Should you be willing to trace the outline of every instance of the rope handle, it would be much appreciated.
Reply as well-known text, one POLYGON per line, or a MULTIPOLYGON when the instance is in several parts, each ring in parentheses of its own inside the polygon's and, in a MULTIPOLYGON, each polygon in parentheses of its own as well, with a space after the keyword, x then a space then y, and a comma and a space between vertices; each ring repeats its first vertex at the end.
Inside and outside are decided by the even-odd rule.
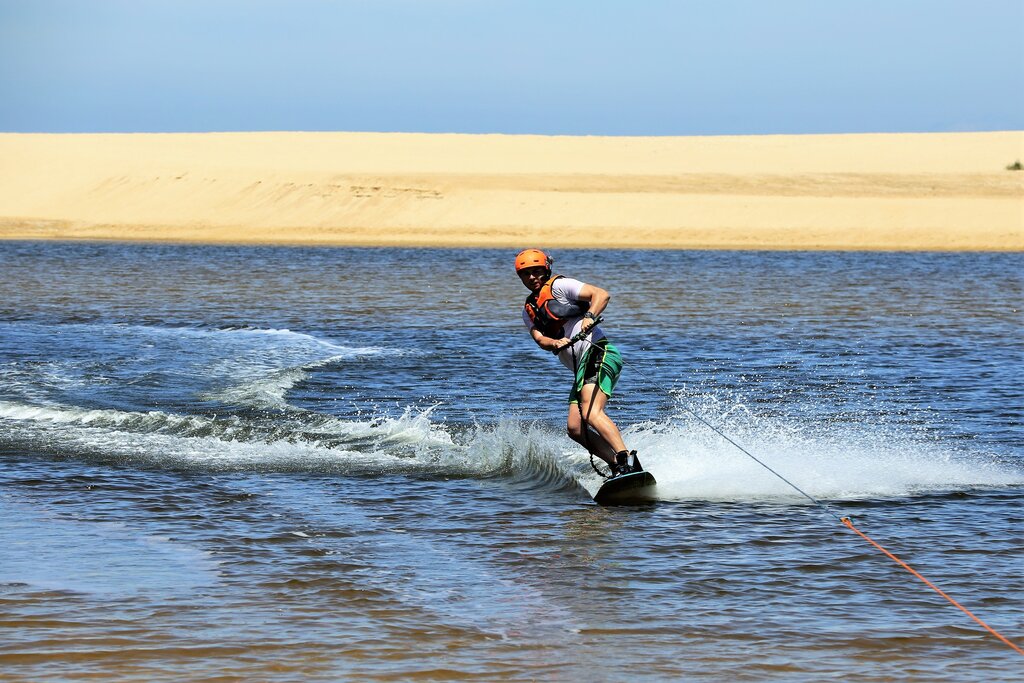
POLYGON ((585 330, 582 330, 569 339, 569 343, 562 347, 552 351, 553 354, 557 355, 567 348, 569 348, 578 342, 582 340, 591 333, 594 327, 603 321, 603 317, 599 315, 593 318, 593 324, 585 330))

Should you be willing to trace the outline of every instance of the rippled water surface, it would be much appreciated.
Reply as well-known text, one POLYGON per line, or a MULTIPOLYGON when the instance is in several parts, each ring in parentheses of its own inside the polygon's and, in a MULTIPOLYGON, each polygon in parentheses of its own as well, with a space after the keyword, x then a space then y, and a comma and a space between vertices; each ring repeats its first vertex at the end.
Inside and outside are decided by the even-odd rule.
POLYGON ((628 363, 610 411, 660 482, 656 503, 603 509, 590 500, 599 483, 583 451, 563 435, 569 373, 528 339, 519 317, 525 290, 513 275, 508 251, 244 248, 0 242, 0 680, 633 680, 983 681, 1024 679, 1024 659, 839 523, 844 515, 1014 642, 1024 644, 1024 461, 1021 255, 562 251, 555 268, 612 292, 604 328, 628 363), (816 506, 700 422, 706 420, 830 509, 816 506))

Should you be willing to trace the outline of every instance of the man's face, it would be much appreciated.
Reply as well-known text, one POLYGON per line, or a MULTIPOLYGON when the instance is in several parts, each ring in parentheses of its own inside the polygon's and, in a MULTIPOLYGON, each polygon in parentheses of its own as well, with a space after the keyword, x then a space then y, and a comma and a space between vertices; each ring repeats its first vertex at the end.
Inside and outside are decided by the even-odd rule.
POLYGON ((518 271, 518 275, 525 286, 532 291, 537 291, 542 287, 546 279, 548 271, 546 267, 542 266, 535 266, 518 271))

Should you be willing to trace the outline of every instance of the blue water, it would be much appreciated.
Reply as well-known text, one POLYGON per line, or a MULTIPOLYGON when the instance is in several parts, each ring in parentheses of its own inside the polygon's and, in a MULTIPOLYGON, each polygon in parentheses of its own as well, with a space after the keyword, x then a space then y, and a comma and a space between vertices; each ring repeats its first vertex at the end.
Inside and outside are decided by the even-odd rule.
POLYGON ((603 327, 627 360, 610 412, 659 482, 657 502, 639 507, 601 508, 590 499, 600 482, 582 450, 563 435, 569 375, 532 343, 519 321, 525 290, 513 274, 509 250, 321 249, 0 242, 0 653, 5 678, 19 680, 256 678, 266 680, 623 680, 1020 680, 1024 659, 842 526, 833 515, 846 516, 1013 641, 1024 643, 1024 427, 1021 254, 556 251, 556 270, 606 288, 613 294, 603 327), (703 424, 711 424, 823 505, 816 505, 703 424))

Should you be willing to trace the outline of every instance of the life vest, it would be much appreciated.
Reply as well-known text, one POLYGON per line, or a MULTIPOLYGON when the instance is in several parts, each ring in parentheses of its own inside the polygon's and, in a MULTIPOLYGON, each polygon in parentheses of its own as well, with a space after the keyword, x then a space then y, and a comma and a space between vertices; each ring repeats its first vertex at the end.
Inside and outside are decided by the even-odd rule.
POLYGON ((525 303, 525 309, 534 326, 543 334, 548 337, 559 339, 564 336, 564 325, 569 319, 581 316, 585 313, 588 307, 574 304, 565 304, 553 298, 552 291, 552 286, 555 281, 564 276, 554 275, 548 279, 538 291, 529 295, 525 303))

